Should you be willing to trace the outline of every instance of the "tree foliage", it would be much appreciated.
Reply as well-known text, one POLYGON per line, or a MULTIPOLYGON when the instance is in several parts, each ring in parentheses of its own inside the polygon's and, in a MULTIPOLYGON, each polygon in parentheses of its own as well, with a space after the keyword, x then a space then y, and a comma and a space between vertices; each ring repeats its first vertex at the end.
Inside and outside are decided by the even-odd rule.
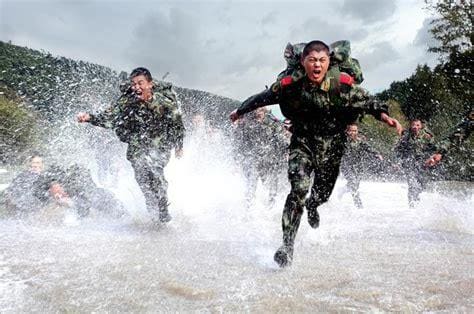
POLYGON ((429 48, 429 51, 438 53, 443 57, 449 56, 450 60, 458 54, 461 54, 466 51, 472 49, 472 45, 474 40, 473 27, 472 0, 425 0, 428 9, 438 16, 432 22, 431 32, 433 36, 440 44, 429 48))
MULTIPOLYGON (((437 15, 432 24, 431 32, 437 41, 436 46, 430 47, 429 51, 440 54, 440 63, 432 70, 426 65, 419 65, 411 76, 404 80, 391 83, 390 88, 377 95, 384 100, 394 100, 398 102, 403 113, 409 119, 419 118, 426 121, 430 130, 439 138, 446 136, 451 128, 459 122, 469 112, 473 109, 473 54, 472 43, 473 39, 472 24, 472 1, 462 1, 444 0, 434 1, 426 0, 429 9, 437 15)), ((447 178, 472 178, 472 166, 469 161, 472 154, 472 141, 468 141, 461 151, 451 152, 449 158, 450 164, 445 164, 448 172, 447 178)))
POLYGON ((0 163, 3 163, 8 160, 15 159, 23 153, 36 145, 37 141, 38 129, 35 115, 25 107, 22 99, 17 96, 15 92, 3 85, 0 85, 0 121, 2 121, 0 125, 0 163))

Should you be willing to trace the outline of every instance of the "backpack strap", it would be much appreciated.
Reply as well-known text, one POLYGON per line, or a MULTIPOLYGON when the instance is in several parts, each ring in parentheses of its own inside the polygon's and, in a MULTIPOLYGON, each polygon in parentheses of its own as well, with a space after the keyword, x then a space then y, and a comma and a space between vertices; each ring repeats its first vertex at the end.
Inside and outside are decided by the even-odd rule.
POLYGON ((331 100, 335 100, 340 99, 341 93, 346 93, 350 91, 356 80, 350 75, 344 72, 341 72, 338 67, 333 67, 328 71, 328 75, 330 83, 328 92, 331 100))

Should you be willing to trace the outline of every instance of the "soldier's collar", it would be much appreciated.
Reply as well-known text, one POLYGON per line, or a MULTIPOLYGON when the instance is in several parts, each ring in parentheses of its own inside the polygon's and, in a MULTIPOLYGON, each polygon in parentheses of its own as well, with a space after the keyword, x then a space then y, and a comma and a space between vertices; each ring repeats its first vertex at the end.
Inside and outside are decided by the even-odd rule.
POLYGON ((321 84, 314 83, 312 82, 306 77, 305 78, 306 85, 310 87, 312 89, 319 89, 325 91, 323 92, 328 92, 330 88, 330 78, 326 75, 324 79, 321 83, 321 84))

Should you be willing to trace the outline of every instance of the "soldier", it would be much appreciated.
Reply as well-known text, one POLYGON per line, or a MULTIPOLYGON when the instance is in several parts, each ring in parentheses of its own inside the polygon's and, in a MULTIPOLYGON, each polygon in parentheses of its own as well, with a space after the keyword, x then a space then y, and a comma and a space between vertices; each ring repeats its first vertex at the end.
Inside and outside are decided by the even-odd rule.
POLYGON ((405 131, 399 142, 395 148, 395 155, 400 161, 408 183, 408 201, 410 208, 413 208, 415 204, 419 201, 419 196, 423 189, 427 178, 426 170, 423 166, 426 159, 434 150, 433 135, 424 128, 422 121, 418 119, 410 120, 410 126, 409 130, 405 131))
POLYGON ((79 122, 88 122, 93 125, 113 129, 122 142, 128 143, 127 158, 131 163, 135 173, 135 177, 145 197, 147 209, 152 216, 152 220, 164 223, 170 221, 171 217, 168 211, 167 182, 164 175, 164 169, 170 158, 171 151, 174 147, 176 157, 181 158, 184 133, 184 127, 174 91, 169 83, 160 83, 154 82, 150 72, 144 68, 135 68, 130 75, 130 87, 121 88, 124 92, 115 105, 100 114, 79 113, 77 117, 79 122))
POLYGON ((108 214, 108 216, 120 216, 124 214, 122 206, 110 192, 102 188, 99 188, 93 180, 90 171, 86 168, 78 164, 73 164, 66 168, 55 165, 48 168, 42 175, 38 182, 36 189, 36 195, 46 203, 47 202, 64 207, 68 207, 74 210, 80 217, 84 217, 90 214, 91 209, 95 209, 102 214, 108 214))
POLYGON ((301 60, 306 75, 299 79, 289 76, 282 76, 268 89, 245 100, 240 107, 230 114, 230 120, 235 121, 243 115, 260 107, 279 103, 283 115, 292 121, 292 135, 289 149, 288 174, 291 185, 291 190, 286 200, 282 216, 283 244, 275 253, 274 260, 282 267, 289 265, 292 261, 294 242, 305 204, 308 212, 308 221, 311 227, 315 228, 319 227, 319 216, 317 208, 326 202, 331 194, 338 175, 340 162, 344 151, 345 139, 344 131, 349 123, 353 123, 361 114, 368 113, 391 126, 401 133, 402 128, 399 122, 389 116, 386 105, 369 96, 367 92, 353 83, 353 78, 336 67, 329 69, 330 55, 329 47, 321 41, 312 41, 304 47, 301 60), (311 184, 311 174, 314 174, 310 197, 305 199, 311 184))
POLYGON ((241 167, 247 182, 246 197, 246 204, 248 209, 252 205, 259 178, 268 186, 269 192, 269 206, 273 206, 278 190, 278 183, 279 171, 285 158, 285 152, 288 146, 283 127, 279 121, 265 108, 257 108, 254 115, 245 120, 236 128, 235 133, 241 133, 236 136, 239 140, 237 155, 240 157, 238 161, 241 167))
POLYGON ((43 205, 40 199, 36 196, 34 192, 44 170, 43 158, 38 154, 34 154, 27 159, 28 165, 28 169, 22 172, 16 176, 5 191, 4 194, 4 201, 7 209, 12 215, 21 216, 39 210, 43 205))
POLYGON ((442 159, 445 154, 454 146, 459 146, 469 137, 472 132, 474 128, 474 110, 471 110, 465 118, 461 122, 456 125, 449 135, 440 141, 437 146, 437 152, 425 161, 425 165, 431 167, 437 165, 442 159))
POLYGON ((358 129, 358 125, 354 123, 348 125, 346 131, 347 137, 346 150, 341 162, 341 171, 347 181, 347 187, 351 193, 355 205, 359 209, 363 207, 359 192, 359 187, 362 173, 369 167, 368 162, 372 162, 376 160, 380 161, 384 159, 379 153, 372 149, 370 145, 365 141, 363 137, 359 135, 358 129))

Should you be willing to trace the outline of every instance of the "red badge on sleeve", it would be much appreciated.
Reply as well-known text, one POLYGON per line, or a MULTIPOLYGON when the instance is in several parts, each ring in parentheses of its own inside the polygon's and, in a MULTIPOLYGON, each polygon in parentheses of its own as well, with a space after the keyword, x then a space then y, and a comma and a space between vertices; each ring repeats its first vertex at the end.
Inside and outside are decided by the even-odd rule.
POLYGON ((348 74, 343 72, 341 72, 340 75, 340 83, 343 84, 351 86, 354 84, 354 78, 348 74))
POLYGON ((292 82, 292 77, 290 76, 286 76, 284 77, 280 80, 280 84, 282 88, 283 87, 290 85, 292 82))

